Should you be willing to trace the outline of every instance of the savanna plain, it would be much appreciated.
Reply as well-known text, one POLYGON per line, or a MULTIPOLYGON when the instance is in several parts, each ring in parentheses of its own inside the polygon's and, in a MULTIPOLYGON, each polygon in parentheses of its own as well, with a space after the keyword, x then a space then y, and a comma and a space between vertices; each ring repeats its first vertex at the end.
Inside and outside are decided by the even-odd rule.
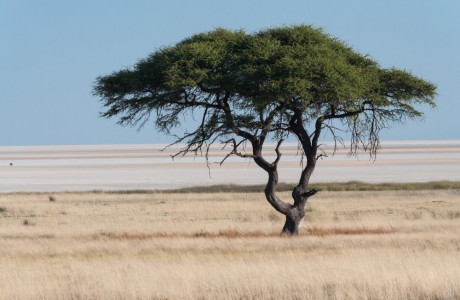
MULTIPOLYGON (((284 221, 265 201, 263 193, 245 192, 179 193, 119 192, 55 193, 16 193, 0 194, 0 299, 460 299, 460 189, 438 190, 322 191, 308 201, 308 211, 298 237, 286 237, 279 234, 284 221)), ((283 199, 289 199, 290 192, 280 192, 283 199)))

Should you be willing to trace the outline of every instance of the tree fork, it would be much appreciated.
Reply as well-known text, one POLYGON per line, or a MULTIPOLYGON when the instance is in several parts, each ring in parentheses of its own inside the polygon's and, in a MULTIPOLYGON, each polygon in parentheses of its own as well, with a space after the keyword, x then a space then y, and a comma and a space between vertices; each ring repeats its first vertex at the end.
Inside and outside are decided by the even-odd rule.
POLYGON ((304 191, 304 189, 299 185, 293 189, 292 196, 294 200, 294 204, 285 216, 286 216, 286 220, 282 230, 282 234, 287 235, 298 235, 300 225, 305 215, 305 206, 309 198, 316 194, 318 191, 314 189, 308 191, 304 191))

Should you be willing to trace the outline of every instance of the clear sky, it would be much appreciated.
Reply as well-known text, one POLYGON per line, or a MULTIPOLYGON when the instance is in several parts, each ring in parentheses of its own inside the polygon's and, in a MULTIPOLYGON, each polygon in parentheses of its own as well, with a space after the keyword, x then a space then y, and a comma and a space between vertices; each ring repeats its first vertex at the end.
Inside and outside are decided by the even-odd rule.
POLYGON ((343 40, 360 52, 371 56, 386 68, 392 66, 408 70, 438 85, 438 108, 432 112, 426 108, 425 120, 395 126, 383 133, 383 139, 460 139, 460 105, 458 89, 460 85, 460 0, 388 0, 384 1, 332 0, 327 1, 297 0, 224 0, 165 1, 117 0, 81 0, 77 1, 49 0, 0 0, 0 146, 82 144, 166 143, 171 139, 158 133, 149 125, 140 130, 119 127, 114 120, 99 119, 100 103, 91 93, 95 78, 132 65, 163 45, 172 45, 190 35, 220 27, 245 30, 251 32, 269 27, 296 24, 312 24, 343 40))

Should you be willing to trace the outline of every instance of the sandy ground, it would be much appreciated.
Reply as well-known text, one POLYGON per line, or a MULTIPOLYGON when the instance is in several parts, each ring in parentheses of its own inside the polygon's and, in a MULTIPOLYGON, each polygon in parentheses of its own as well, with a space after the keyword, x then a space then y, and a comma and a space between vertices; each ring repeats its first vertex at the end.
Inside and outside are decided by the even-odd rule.
MULTIPOLYGON (((225 154, 219 147, 213 148, 210 154, 210 169, 206 168, 205 158, 197 156, 180 157, 172 160, 171 156, 177 148, 160 151, 165 145, 99 145, 97 146, 45 146, 23 147, 0 147, 0 192, 37 191, 125 190, 132 189, 168 189, 189 186, 220 184, 224 183, 247 184, 263 184, 266 179, 266 174, 251 161, 236 157, 230 157, 221 167, 219 163, 225 154)), ((340 150, 333 157, 331 145, 324 145, 324 151, 329 156, 319 161, 312 182, 343 181, 357 180, 369 182, 419 182, 445 180, 460 181, 460 140, 442 141, 404 141, 383 143, 382 151, 378 155, 376 160, 370 159, 368 154, 361 154, 357 157, 349 157, 346 150, 340 150)), ((283 145, 283 156, 279 166, 280 182, 296 182, 301 171, 295 143, 283 145)), ((266 158, 274 161, 273 148, 267 147, 266 158)))

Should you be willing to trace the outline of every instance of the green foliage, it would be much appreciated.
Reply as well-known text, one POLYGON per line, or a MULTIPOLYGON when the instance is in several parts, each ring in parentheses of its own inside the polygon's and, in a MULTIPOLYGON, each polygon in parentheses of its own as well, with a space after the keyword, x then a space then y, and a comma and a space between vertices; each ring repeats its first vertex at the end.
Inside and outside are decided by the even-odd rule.
MULTIPOLYGON (((267 136, 273 136, 278 140, 293 133, 302 144, 305 152, 316 151, 318 138, 322 129, 331 131, 336 142, 341 142, 334 122, 339 121, 351 134, 351 146, 353 151, 360 147, 374 151, 379 148, 378 132, 393 122, 422 116, 422 112, 415 106, 422 104, 434 106, 435 85, 402 70, 382 68, 372 59, 355 51, 343 42, 311 26, 302 25, 286 27, 273 28, 250 34, 243 31, 232 31, 220 28, 210 32, 197 34, 180 42, 174 46, 160 49, 130 68, 97 78, 93 93, 100 97, 106 110, 102 113, 102 117, 120 117, 119 123, 123 125, 143 125, 153 114, 158 129, 170 135, 172 129, 181 123, 181 117, 193 112, 198 114, 200 122, 197 128, 177 138, 176 143, 186 143, 185 153, 200 150, 205 146, 217 141, 223 142, 235 138, 262 144, 267 136), (311 123, 318 125, 313 132, 304 133, 311 123)), ((236 142, 232 154, 238 154, 236 142)))

